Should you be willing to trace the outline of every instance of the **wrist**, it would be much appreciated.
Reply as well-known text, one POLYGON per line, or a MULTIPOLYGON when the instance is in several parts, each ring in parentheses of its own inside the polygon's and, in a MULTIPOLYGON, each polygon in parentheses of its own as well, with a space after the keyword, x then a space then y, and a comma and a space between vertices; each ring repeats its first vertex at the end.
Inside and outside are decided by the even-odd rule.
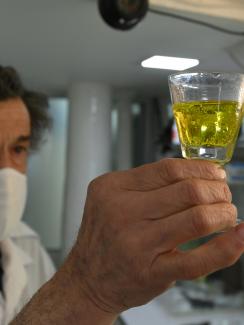
POLYGON ((67 259, 62 268, 57 273, 53 280, 59 282, 64 291, 64 294, 67 295, 68 308, 73 318, 77 321, 82 320, 83 325, 93 324, 102 325, 112 325, 118 317, 118 314, 112 313, 103 309, 93 301, 88 291, 84 286, 82 280, 82 274, 77 266, 79 262, 79 256, 76 254, 74 249, 73 249, 67 259))

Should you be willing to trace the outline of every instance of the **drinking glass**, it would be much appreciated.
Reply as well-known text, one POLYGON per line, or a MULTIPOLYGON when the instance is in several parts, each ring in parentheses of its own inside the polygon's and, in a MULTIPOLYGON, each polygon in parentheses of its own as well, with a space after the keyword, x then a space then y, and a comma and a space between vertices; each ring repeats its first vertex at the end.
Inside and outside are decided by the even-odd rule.
POLYGON ((176 120, 177 127, 181 144, 182 154, 184 158, 193 159, 203 159, 212 161, 223 165, 231 160, 242 121, 244 106, 244 75, 235 73, 203 72, 194 72, 192 73, 180 73, 169 76, 169 85, 173 107, 174 116, 176 120))

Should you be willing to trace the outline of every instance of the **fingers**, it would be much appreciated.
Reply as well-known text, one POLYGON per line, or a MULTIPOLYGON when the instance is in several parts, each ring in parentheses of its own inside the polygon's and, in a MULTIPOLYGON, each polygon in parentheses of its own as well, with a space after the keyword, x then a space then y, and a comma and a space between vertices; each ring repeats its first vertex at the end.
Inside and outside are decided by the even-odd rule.
POLYGON ((191 280, 230 266, 236 262, 244 252, 244 224, 241 224, 228 232, 220 235, 207 243, 194 250, 186 252, 174 252, 170 254, 166 254, 159 256, 157 260, 154 263, 154 268, 159 277, 159 272, 167 268, 168 277, 175 280, 191 280))
POLYGON ((224 180, 226 176, 225 171, 216 164, 207 161, 199 160, 171 159, 164 159, 160 161, 155 163, 149 164, 121 173, 121 185, 126 189, 137 191, 148 191, 162 187, 173 183, 178 182, 184 179, 199 178, 210 180, 224 180))
POLYGON ((138 196, 137 211, 138 217, 148 219, 154 219, 163 218, 184 210, 196 205, 206 205, 216 203, 225 202, 230 203, 232 198, 228 185, 222 181, 210 181, 204 180, 188 179, 154 191, 147 192, 143 192, 138 196))
POLYGON ((151 249, 156 247, 160 247, 161 253, 166 252, 176 248, 179 245, 194 239, 200 238, 225 229, 230 229, 236 225, 237 214, 237 210, 234 205, 226 203, 219 203, 217 204, 196 206, 167 218, 153 221, 147 231, 147 247, 151 249))

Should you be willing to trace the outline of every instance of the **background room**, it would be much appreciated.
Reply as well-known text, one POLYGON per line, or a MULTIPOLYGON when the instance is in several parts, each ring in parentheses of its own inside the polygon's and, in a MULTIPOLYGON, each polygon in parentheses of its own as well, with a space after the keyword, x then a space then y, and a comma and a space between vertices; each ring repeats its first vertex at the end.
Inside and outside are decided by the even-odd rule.
MULTIPOLYGON (((20 72, 26 86, 48 94, 53 127, 40 151, 32 155, 29 164, 29 195, 24 220, 39 233, 43 243, 50 253, 57 266, 61 264, 71 247, 79 228, 88 183, 97 176, 112 170, 128 169, 166 157, 181 157, 179 142, 168 89, 168 76, 178 70, 144 68, 141 63, 150 57, 161 56, 194 59, 200 61, 191 71, 222 71, 243 73, 244 67, 244 2, 236 0, 208 0, 197 2, 190 0, 150 0, 150 10, 139 24, 127 31, 116 30, 105 23, 100 14, 96 0, 54 0, 50 1, 6 0, 0 3, 0 40, 1 44, 0 65, 12 65, 20 72), (205 26, 189 19, 204 22, 205 26), (173 15, 184 17, 180 19, 173 15)), ((181 283, 173 290, 143 307, 131 310, 122 315, 123 323, 130 325, 191 324, 199 322, 203 324, 244 324, 244 263, 242 258, 234 267, 193 283, 181 283)), ((238 208, 240 219, 244 214, 244 134, 241 130, 233 161, 226 167, 234 202, 238 208)))

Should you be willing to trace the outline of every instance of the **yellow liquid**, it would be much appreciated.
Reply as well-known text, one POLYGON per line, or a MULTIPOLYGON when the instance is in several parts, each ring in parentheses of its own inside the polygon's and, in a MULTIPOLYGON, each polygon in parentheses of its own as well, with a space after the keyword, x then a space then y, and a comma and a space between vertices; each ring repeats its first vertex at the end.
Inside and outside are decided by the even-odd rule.
POLYGON ((185 158, 191 158, 190 153, 188 156, 187 149, 189 147, 212 147, 227 148, 225 162, 231 159, 241 123, 242 117, 242 109, 241 104, 235 101, 197 101, 193 102, 186 102, 178 103, 173 106, 174 113, 181 142, 183 148, 185 148, 185 158))

